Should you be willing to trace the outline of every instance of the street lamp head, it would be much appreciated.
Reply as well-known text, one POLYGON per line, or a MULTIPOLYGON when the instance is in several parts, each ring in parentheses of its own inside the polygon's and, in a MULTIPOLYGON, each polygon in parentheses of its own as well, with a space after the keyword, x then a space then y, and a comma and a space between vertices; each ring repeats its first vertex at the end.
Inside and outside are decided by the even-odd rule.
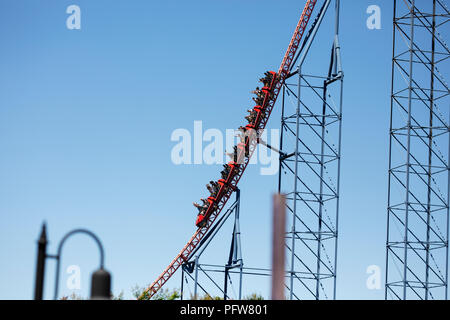
POLYGON ((111 299, 111 276, 109 272, 101 268, 92 274, 91 287, 91 300, 107 300, 111 299))

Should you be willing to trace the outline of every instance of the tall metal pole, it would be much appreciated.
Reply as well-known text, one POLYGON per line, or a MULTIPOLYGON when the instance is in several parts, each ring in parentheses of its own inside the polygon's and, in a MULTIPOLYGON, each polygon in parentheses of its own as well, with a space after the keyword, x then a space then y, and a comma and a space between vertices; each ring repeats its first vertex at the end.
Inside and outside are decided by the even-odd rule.
POLYGON ((228 297, 228 284, 229 268, 226 264, 225 267, 224 278, 225 276, 224 283, 224 300, 226 301, 228 297))
POLYGON ((318 201, 319 209, 318 224, 318 228, 317 255, 317 272, 316 295, 316 300, 319 300, 320 296, 320 288, 321 274, 320 270, 321 266, 321 262, 322 230, 323 200, 324 201, 323 197, 324 189, 323 183, 324 175, 324 164, 325 140, 326 118, 326 110, 327 100, 326 96, 327 92, 327 82, 328 81, 324 80, 323 85, 323 107, 322 111, 321 132, 321 145, 320 168, 320 172, 319 203, 318 201))
POLYGON ((292 239, 291 240, 291 261, 290 284, 290 300, 293 300, 294 294, 294 286, 295 264, 295 251, 296 229, 297 210, 298 176, 299 147, 299 132, 300 110, 301 102, 300 98, 301 96, 301 65, 299 65, 298 70, 298 86, 297 97, 296 120, 296 132, 295 139, 296 137, 295 148, 295 154, 294 177, 294 182, 293 205, 293 210, 291 232, 292 239))
POLYGON ((45 267, 46 256, 47 238, 46 231, 46 227, 45 222, 42 227, 41 233, 38 242, 38 249, 36 269, 35 287, 34 300, 43 300, 44 281, 45 267))
MULTIPOLYGON (((394 77, 395 61, 393 58, 392 62, 391 73, 391 92, 390 115, 389 140, 389 155, 388 166, 389 170, 388 175, 388 191, 387 189, 388 196, 387 221, 386 244, 386 253, 385 260, 386 258, 385 271, 385 299, 389 298, 388 297, 389 271, 389 257, 390 251, 389 244, 390 234, 389 236, 391 210, 390 206, 391 202, 391 180, 392 172, 391 174, 392 164, 392 157, 393 135, 393 125, 394 89, 394 77)), ((397 0, 393 0, 393 34, 392 53, 392 57, 395 57, 396 28, 397 0)))
POLYGON ((411 11, 410 32, 409 65, 409 75, 408 106, 407 135, 407 148, 406 171, 406 187, 405 208, 404 245, 403 287, 403 298, 405 301, 407 297, 408 275, 408 254, 409 218, 409 208, 410 204, 409 202, 410 188, 411 150, 411 119, 412 103, 413 77, 413 66, 414 44, 414 20, 415 0, 412 0, 411 11))
POLYGON ((426 249, 425 282, 425 300, 428 300, 429 296, 429 292, 430 282, 429 278, 430 274, 430 235, 431 231, 430 220, 432 212, 431 203, 432 190, 431 186, 432 180, 432 159, 433 155, 432 151, 433 147, 433 131, 434 85, 434 80, 435 76, 434 72, 435 66, 435 38, 436 16, 435 18, 436 10, 436 0, 433 0, 433 5, 432 30, 433 32, 431 48, 431 61, 430 98, 429 126, 428 147, 428 159, 427 188, 426 231, 426 249))
MULTIPOLYGON (((446 214, 447 218, 446 235, 446 241, 447 239, 445 246, 446 258, 445 267, 446 265, 445 278, 445 300, 448 300, 448 291, 449 285, 448 287, 449 269, 449 246, 450 224, 450 205, 449 207, 450 201, 450 138, 448 142, 447 169, 447 201, 446 214)), ((450 124, 450 113, 449 111, 448 121, 450 124)))
POLYGON ((198 270, 199 266, 198 263, 199 259, 198 254, 195 258, 195 270, 194 287, 194 299, 197 300, 198 300, 197 292, 198 282, 198 270))
POLYGON ((338 146, 338 154, 337 175, 337 179, 336 194, 337 192, 335 221, 336 223, 335 229, 336 234, 334 258, 334 269, 333 292, 333 299, 336 300, 337 275, 338 255, 338 237, 339 215, 340 193, 340 183, 341 161, 341 153, 342 131, 342 123, 343 101, 343 77, 344 77, 342 69, 340 53, 339 31, 340 27, 340 0, 336 0, 336 12, 335 43, 335 51, 336 61, 335 65, 337 69, 337 74, 340 74, 340 80, 339 78, 340 86, 339 113, 338 146))
POLYGON ((285 196, 283 195, 277 194, 273 196, 272 234, 272 295, 271 293, 272 300, 284 300, 285 272, 285 245, 286 223, 286 215, 285 196))
MULTIPOLYGON (((285 124, 284 119, 285 105, 285 100, 286 86, 283 86, 282 96, 281 111, 281 122, 280 143, 280 150, 283 150, 283 139, 284 133, 285 127, 284 129, 285 124)), ((279 164, 278 179, 278 193, 281 193, 282 173, 282 168, 283 170, 282 164, 283 158, 282 160, 282 155, 280 154, 279 164)))
POLYGON ((241 264, 239 272, 239 278, 240 276, 239 284, 239 288, 238 299, 241 300, 242 300, 242 288, 243 282, 242 284, 243 280, 243 265, 241 264))
POLYGON ((184 269, 182 266, 181 270, 182 268, 181 273, 181 287, 180 296, 180 300, 183 300, 184 290, 184 269))
POLYGON ((235 229, 236 235, 236 245, 237 257, 239 264, 239 288, 238 299, 241 300, 242 298, 242 284, 243 272, 243 268, 244 262, 243 264, 242 254, 240 226, 240 190, 239 188, 236 192, 236 197, 237 205, 235 209, 235 217, 236 231, 235 229))

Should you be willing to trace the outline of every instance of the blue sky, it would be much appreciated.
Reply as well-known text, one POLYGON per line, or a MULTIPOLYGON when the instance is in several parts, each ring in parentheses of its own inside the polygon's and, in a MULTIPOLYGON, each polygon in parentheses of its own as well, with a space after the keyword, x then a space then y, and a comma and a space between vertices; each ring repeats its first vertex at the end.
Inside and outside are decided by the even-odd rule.
MULTIPOLYGON (((195 211, 191 203, 203 195, 205 183, 218 175, 219 166, 175 166, 170 160, 172 130, 179 128, 193 129, 194 120, 202 120, 204 128, 237 128, 250 102, 250 92, 257 84, 258 77, 267 69, 277 70, 304 5, 304 1, 231 0, 159 1, 25 1, 3 0, 0 4, 0 88, 0 299, 28 299, 32 297, 37 237, 43 220, 48 222, 49 251, 54 254, 58 242, 67 231, 77 227, 86 227, 100 236, 106 249, 106 266, 113 275, 113 290, 116 295, 122 290, 129 299, 131 286, 151 283, 185 244, 195 230, 195 211), (66 9, 71 3, 81 7, 81 30, 68 30, 66 9)), ((385 291, 366 289, 366 268, 372 264, 384 268, 387 183, 392 7, 390 0, 344 1, 342 5, 341 40, 345 79, 338 291, 338 298, 382 299, 385 291), (382 30, 368 30, 366 8, 374 3, 382 9, 382 30)), ((247 266, 268 266, 271 196, 277 189, 277 176, 260 176, 258 166, 250 167, 241 183, 243 252, 247 266)), ((65 286, 67 265, 80 265, 82 278, 80 295, 88 297, 90 273, 98 266, 97 247, 88 239, 80 236, 69 241, 64 250, 60 293, 71 293, 65 286)), ((53 297, 54 263, 48 262, 45 297, 53 297)), ((267 294, 267 284, 254 281, 246 291, 267 294)), ((228 244, 216 257, 225 261, 228 249, 228 244)), ((269 122, 269 128, 279 127, 279 116, 269 122)), ((169 288, 178 287, 180 276, 176 275, 169 288)), ((323 49, 329 50, 330 43, 324 40, 323 49)))

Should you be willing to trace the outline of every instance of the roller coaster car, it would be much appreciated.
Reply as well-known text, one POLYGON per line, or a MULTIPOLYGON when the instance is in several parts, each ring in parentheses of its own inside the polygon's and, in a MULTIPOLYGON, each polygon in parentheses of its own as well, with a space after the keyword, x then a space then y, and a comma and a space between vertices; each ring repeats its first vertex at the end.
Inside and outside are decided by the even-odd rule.
POLYGON ((226 183, 228 184, 232 181, 233 175, 234 177, 235 172, 234 172, 237 166, 235 162, 233 161, 232 161, 228 163, 228 165, 230 168, 227 179, 226 178, 226 183))
POLYGON ((196 225, 198 228, 202 228, 206 226, 206 222, 207 222, 205 215, 199 214, 196 221, 196 225))
POLYGON ((220 187, 219 188, 216 199, 217 203, 220 200, 223 195, 225 191, 226 185, 226 181, 224 179, 220 179, 219 181, 218 179, 218 183, 220 187))
POLYGON ((278 76, 277 73, 276 73, 272 71, 270 71, 270 72, 272 76, 271 82, 270 85, 269 92, 273 90, 272 89, 276 86, 275 85, 278 80, 278 76))
POLYGON ((273 80, 277 78, 277 73, 273 71, 267 71, 271 74, 272 78, 271 81, 272 83, 270 84, 273 84, 273 80))
MULTIPOLYGON (((261 117, 261 113, 263 108, 260 106, 255 106, 253 110, 257 113, 257 117, 255 118, 261 117)), ((257 123, 257 121, 254 122, 257 123)))
POLYGON ((264 93, 265 94, 263 102, 263 106, 266 106, 269 102, 270 101, 274 98, 273 93, 272 91, 275 85, 275 81, 276 77, 273 77, 272 81, 269 88, 266 86, 262 88, 262 90, 264 93))
POLYGON ((207 219, 208 216, 210 215, 214 208, 214 203, 216 199, 212 197, 208 197, 209 206, 208 207, 204 212, 202 215, 202 213, 198 214, 196 221, 196 226, 200 228, 202 228, 206 225, 207 219))
POLYGON ((230 161, 228 164, 229 167, 230 165, 231 170, 234 170, 235 169, 237 165, 234 161, 230 161))

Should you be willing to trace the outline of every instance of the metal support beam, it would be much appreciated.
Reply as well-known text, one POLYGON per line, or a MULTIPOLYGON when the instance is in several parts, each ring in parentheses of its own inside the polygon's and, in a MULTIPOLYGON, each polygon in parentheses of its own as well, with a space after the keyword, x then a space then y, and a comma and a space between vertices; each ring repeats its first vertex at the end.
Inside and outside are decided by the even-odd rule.
POLYGON ((340 1, 336 0, 334 17, 335 29, 331 36, 331 57, 328 68, 321 74, 316 70, 308 71, 305 63, 313 51, 313 45, 317 31, 329 8, 331 1, 325 1, 312 29, 305 41, 299 56, 297 69, 287 77, 291 80, 297 77, 295 83, 286 83, 283 89, 280 148, 284 152, 280 156, 279 191, 287 195, 287 211, 291 216, 289 230, 286 235, 286 245, 289 256, 289 279, 287 283, 288 295, 289 299, 336 299, 337 238, 338 232, 339 199, 343 93, 343 74, 339 41, 339 13, 340 1), (291 102, 296 112, 289 111, 291 102))
POLYGON ((449 183, 450 179, 449 162, 450 134, 449 119, 450 91, 445 78, 448 74, 450 59, 450 51, 447 45, 448 32, 443 30, 450 21, 450 12, 443 1, 437 0, 423 2, 412 0, 394 0, 392 77, 388 192, 386 257, 386 276, 385 299, 417 299, 421 300, 438 299, 447 299, 448 295, 449 183))

